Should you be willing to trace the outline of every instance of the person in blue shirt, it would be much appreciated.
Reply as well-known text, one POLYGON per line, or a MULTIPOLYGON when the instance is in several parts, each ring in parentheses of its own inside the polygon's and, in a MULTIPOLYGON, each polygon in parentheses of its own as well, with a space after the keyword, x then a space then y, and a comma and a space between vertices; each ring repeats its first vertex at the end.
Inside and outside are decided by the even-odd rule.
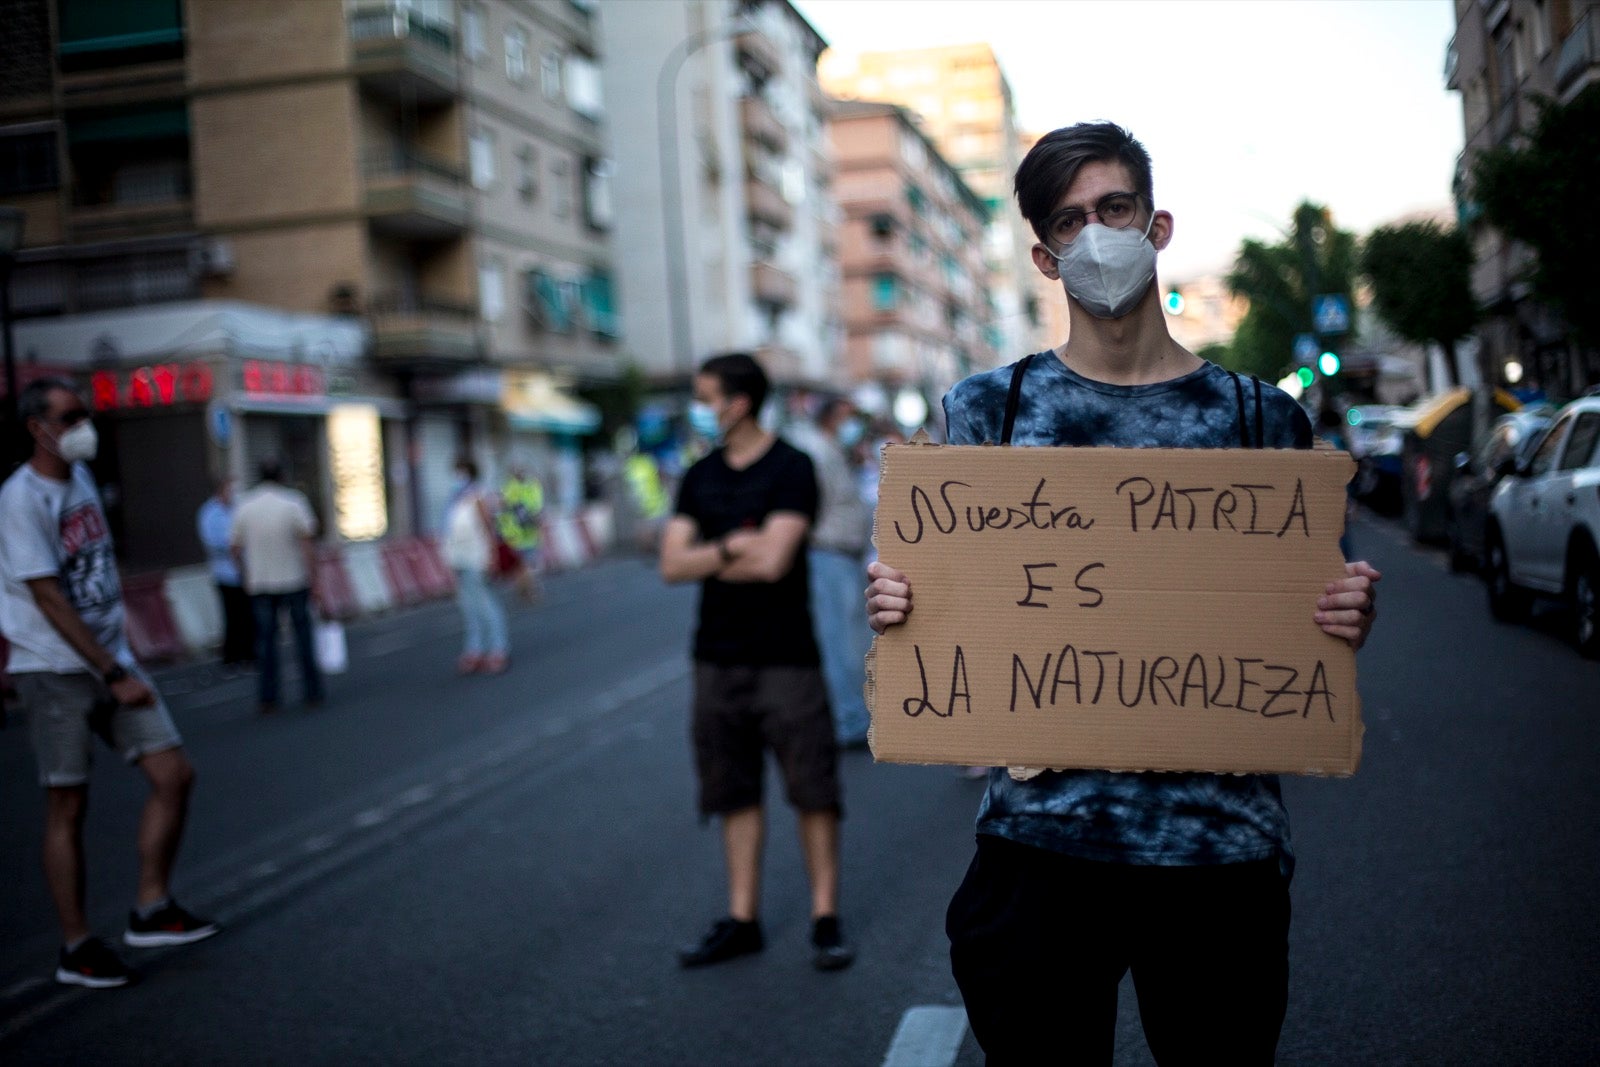
POLYGON ((244 589, 238 563, 231 549, 231 532, 234 509, 234 484, 230 478, 222 478, 216 484, 214 494, 203 503, 197 514, 197 533, 206 552, 208 565, 222 605, 224 629, 220 660, 225 667, 245 667, 255 663, 255 625, 249 598, 244 589))
MULTIPOLYGON (((1131 971, 1148 1046, 1159 1063, 1272 1064, 1287 1002, 1290 852, 1288 820, 1276 776, 995 768, 978 813, 976 855, 946 914, 952 966, 975 1035, 992 1065, 1053 1062, 1110 1064, 1113 1056, 1119 980, 1131 971)), ((1174 237, 1174 217, 1155 206, 1149 155, 1128 132, 1111 123, 1083 123, 1046 134, 1024 158, 1014 178, 1020 210, 1038 238, 1031 257, 1043 276, 1062 283, 1071 320, 1067 342, 958 383, 944 398, 949 443, 1049 446, 1310 448, 1313 428, 1291 397, 1196 357, 1169 336, 1155 278, 1156 257, 1174 237)), ((1373 623, 1375 568, 1358 561, 1331 579, 1308 613, 1324 631, 1360 648, 1373 623)), ((903 622, 913 607, 913 578, 878 560, 868 567, 867 611, 877 633, 903 622)))

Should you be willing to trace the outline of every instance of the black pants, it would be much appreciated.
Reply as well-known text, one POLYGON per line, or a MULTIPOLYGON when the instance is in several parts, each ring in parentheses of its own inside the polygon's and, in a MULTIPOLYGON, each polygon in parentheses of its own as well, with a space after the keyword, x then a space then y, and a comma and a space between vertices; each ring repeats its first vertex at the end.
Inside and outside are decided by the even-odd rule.
POLYGON ((1146 1040, 1161 1067, 1186 1064, 1271 1065, 1286 1008, 1289 905, 1288 886, 1276 860, 1202 867, 1153 867, 1086 861, 980 834, 977 853, 946 914, 953 969, 975 1035, 991 1066, 1112 1063, 1119 982, 1131 968, 1146 1040))
POLYGON ((253 662, 256 657, 256 630, 254 614, 248 594, 240 586, 217 584, 223 610, 224 632, 221 656, 223 664, 237 664, 253 662))

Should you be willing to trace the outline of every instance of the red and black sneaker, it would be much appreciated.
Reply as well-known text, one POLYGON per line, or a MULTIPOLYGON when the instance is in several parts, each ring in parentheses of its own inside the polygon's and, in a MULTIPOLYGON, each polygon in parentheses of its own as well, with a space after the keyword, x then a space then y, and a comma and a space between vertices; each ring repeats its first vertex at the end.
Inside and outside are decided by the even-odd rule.
POLYGON ((113 988, 128 984, 132 978, 132 973, 119 957, 100 938, 90 937, 69 953, 65 946, 61 949, 55 979, 58 983, 83 986, 89 988, 113 988))
POLYGON ((137 911, 130 912, 128 926, 123 938, 125 944, 136 947, 156 947, 189 944, 209 937, 217 933, 219 928, 214 922, 194 916, 174 901, 170 899, 165 905, 147 918, 141 918, 137 911))

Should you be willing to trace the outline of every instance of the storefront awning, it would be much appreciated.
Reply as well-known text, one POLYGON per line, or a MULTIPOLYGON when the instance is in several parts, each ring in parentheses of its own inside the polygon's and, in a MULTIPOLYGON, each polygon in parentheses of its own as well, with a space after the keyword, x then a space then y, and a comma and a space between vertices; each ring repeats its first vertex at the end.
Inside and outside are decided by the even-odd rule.
POLYGON ((566 394, 553 377, 543 373, 508 372, 503 377, 501 402, 508 424, 515 429, 574 435, 589 435, 599 430, 601 420, 599 408, 566 394))

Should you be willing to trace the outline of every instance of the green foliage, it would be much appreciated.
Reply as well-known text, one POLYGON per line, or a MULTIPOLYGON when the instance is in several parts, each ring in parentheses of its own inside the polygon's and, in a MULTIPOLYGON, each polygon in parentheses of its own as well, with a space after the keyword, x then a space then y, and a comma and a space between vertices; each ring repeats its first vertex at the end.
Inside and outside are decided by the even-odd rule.
POLYGON ((1396 227, 1381 227, 1370 234, 1361 255, 1361 269, 1371 283, 1378 316, 1401 338, 1418 344, 1437 343, 1446 348, 1469 333, 1477 319, 1470 278, 1474 254, 1465 235, 1454 228, 1447 230, 1432 222, 1415 222, 1396 227))
POLYGON ((601 414, 601 427, 599 435, 593 441, 600 443, 609 442, 618 430, 632 425, 645 396, 646 382, 643 372, 632 363, 625 365, 620 376, 615 381, 590 383, 579 387, 576 392, 580 398, 597 406, 601 414))
MULTIPOLYGON (((1328 208, 1306 201, 1295 209, 1292 229, 1275 245, 1246 239, 1226 280, 1230 291, 1248 300, 1250 306, 1230 346, 1231 369, 1255 374, 1271 382, 1286 374, 1294 364, 1293 345, 1296 334, 1313 334, 1312 301, 1317 294, 1351 294, 1356 265, 1357 245, 1354 234, 1334 228, 1328 208)), ((1354 334, 1356 309, 1352 300, 1350 333, 1354 334)))
POLYGON ((1600 300, 1595 297, 1593 281, 1593 254, 1600 241, 1600 202, 1592 186, 1600 167, 1600 85, 1591 85, 1564 107, 1541 99, 1540 116, 1525 146, 1496 149, 1481 155, 1473 171, 1474 192, 1488 222, 1509 236, 1532 247, 1538 256, 1530 278, 1536 296, 1559 309, 1582 341, 1589 346, 1600 345, 1600 300))
POLYGON ((1225 367, 1231 367, 1231 350, 1229 345, 1217 342, 1213 342, 1202 347, 1195 353, 1198 357, 1225 367))

